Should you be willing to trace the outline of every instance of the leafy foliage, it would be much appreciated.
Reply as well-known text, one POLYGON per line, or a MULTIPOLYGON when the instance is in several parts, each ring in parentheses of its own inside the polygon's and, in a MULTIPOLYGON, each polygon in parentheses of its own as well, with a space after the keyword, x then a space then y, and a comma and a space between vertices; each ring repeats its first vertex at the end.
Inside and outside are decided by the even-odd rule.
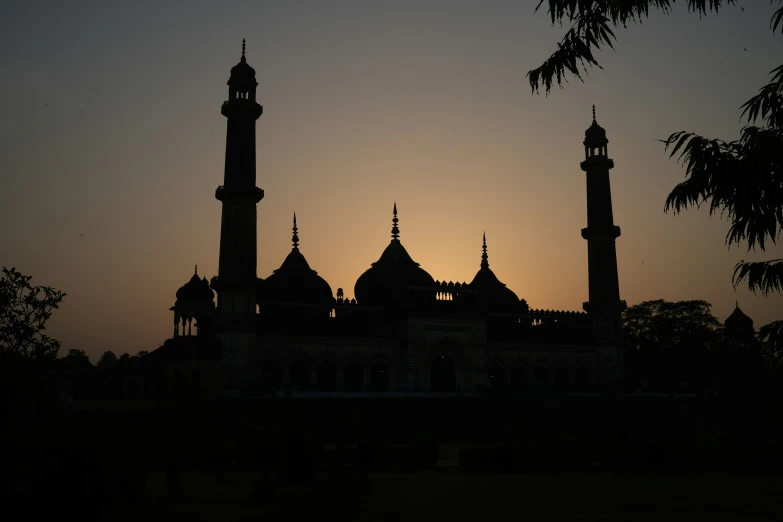
POLYGON ((778 361, 783 360, 783 320, 778 320, 763 326, 759 329, 758 336, 759 340, 763 343, 769 355, 778 361))
MULTIPOLYGON (((783 126, 780 119, 783 114, 783 65, 772 71, 773 81, 762 89, 760 94, 743 105, 743 113, 751 124, 759 117, 764 118, 768 127, 747 126, 742 129, 740 139, 732 142, 705 138, 689 132, 676 132, 664 141, 667 150, 671 147, 670 158, 679 153, 678 160, 686 166, 686 180, 675 187, 666 200, 665 211, 673 210, 676 214, 690 206, 709 205, 710 214, 719 213, 731 222, 726 238, 727 244, 739 244, 747 240, 748 250, 753 250, 757 246, 764 252, 767 240, 775 244, 783 229, 783 126)), ((740 261, 734 268, 733 281, 735 287, 745 280, 751 290, 765 295, 783 291, 783 259, 774 259, 769 261, 753 262, 740 261)))
POLYGON ((2 267, 3 276, 0 280, 0 352, 29 359, 55 359, 60 347, 60 342, 42 333, 45 329, 48 320, 67 294, 48 287, 30 285, 31 276, 26 276, 15 270, 2 267))
MULTIPOLYGON (((594 52, 604 47, 614 48, 614 43, 618 39, 611 28, 624 27, 631 23, 641 23, 648 18, 651 10, 657 10, 669 15, 677 0, 539 0, 534 11, 538 12, 546 3, 551 23, 569 24, 569 28, 559 43, 556 51, 538 67, 529 71, 527 75, 532 90, 537 93, 542 86, 548 95, 555 83, 561 87, 570 74, 583 81, 582 72, 586 73, 589 67, 595 66, 601 68, 595 57, 594 52)), ((739 4, 737 0, 681 0, 686 4, 688 11, 703 16, 711 12, 718 14, 723 7, 739 4)), ((770 23, 773 32, 780 26, 783 13, 783 8, 775 12, 770 23)), ((783 3, 779 0, 771 0, 771 3, 783 3)))

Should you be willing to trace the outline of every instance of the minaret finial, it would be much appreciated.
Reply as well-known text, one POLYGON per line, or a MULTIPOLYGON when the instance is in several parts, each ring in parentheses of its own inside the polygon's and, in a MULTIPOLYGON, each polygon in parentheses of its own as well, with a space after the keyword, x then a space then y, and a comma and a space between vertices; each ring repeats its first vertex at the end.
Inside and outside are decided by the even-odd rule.
POLYGON ((738 308, 739 308, 738 304, 738 300, 735 300, 735 307, 738 308))
POLYGON ((243 58, 245 55, 246 45, 246 41, 243 37, 242 48, 242 54, 243 58))
POLYGON ((593 104, 592 107, 593 122, 595 123, 596 121, 596 117, 595 104, 593 104))
POLYGON ((194 274, 197 275, 197 265, 196 263, 194 270, 194 274))
POLYGON ((486 239, 486 235, 485 231, 483 237, 482 258, 481 267, 484 268, 489 268, 488 259, 487 248, 486 239))
POLYGON ((396 202, 394 203, 393 212, 393 220, 392 236, 393 240, 398 240, 399 238, 399 232, 398 223, 396 202))
POLYGON ((293 233, 292 238, 293 248, 298 250, 299 239, 298 234, 298 230, 295 211, 294 213, 293 222, 293 233))

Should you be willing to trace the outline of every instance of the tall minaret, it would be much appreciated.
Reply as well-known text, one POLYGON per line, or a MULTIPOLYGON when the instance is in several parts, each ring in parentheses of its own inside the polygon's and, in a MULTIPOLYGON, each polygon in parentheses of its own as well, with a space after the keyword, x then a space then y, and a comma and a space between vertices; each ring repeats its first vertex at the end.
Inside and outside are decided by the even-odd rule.
POLYGON ((599 344, 606 345, 601 356, 604 368, 610 357, 617 366, 612 375, 605 375, 603 381, 611 381, 622 376, 622 345, 621 314, 625 307, 625 302, 620 300, 615 240, 621 235, 620 228, 614 224, 612 206, 609 172, 614 166, 613 160, 608 158, 608 141, 605 130, 597 124, 595 117, 595 106, 593 106, 593 120, 591 126, 586 130, 584 139, 585 159, 579 166, 586 174, 587 204, 587 227, 581 230, 582 237, 588 241, 588 263, 589 301, 584 304, 584 308, 592 317, 599 344), (613 345, 617 350, 609 350, 609 345, 613 345))
POLYGON ((224 184, 217 188, 215 196, 222 204, 222 214, 218 276, 211 284, 218 294, 218 314, 217 337, 223 344, 224 366, 240 368, 246 366, 248 357, 255 351, 256 333, 256 320, 257 204, 264 196, 263 190, 256 187, 255 123, 262 113, 262 106, 256 103, 256 82, 254 69, 247 64, 245 56, 245 41, 243 40, 241 61, 232 68, 229 80, 229 99, 222 104, 221 112, 227 119, 224 184))

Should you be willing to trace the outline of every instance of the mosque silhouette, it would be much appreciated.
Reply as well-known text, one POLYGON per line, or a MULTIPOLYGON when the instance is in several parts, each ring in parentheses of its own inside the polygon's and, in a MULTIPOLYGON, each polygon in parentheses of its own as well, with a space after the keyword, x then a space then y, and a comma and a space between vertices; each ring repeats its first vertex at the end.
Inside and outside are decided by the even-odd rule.
POLYGON ((174 311, 174 336, 159 349, 170 363, 178 361, 180 380, 188 380, 204 394, 226 396, 353 397, 365 395, 402 396, 444 394, 476 395, 487 389, 545 393, 551 391, 589 392, 614 389, 622 379, 624 370, 621 314, 626 305, 619 295, 615 242, 621 231, 613 222, 609 172, 615 166, 608 156, 606 131, 593 119, 584 139, 585 160, 580 163, 587 180, 587 227, 580 231, 588 246, 589 296, 581 311, 533 310, 501 281, 490 267, 485 235, 479 270, 469 283, 436 280, 414 260, 402 243, 396 202, 392 208, 391 242, 355 283, 353 299, 347 299, 340 287, 334 294, 330 285, 311 268, 300 248, 296 214, 293 218, 292 248, 278 269, 264 279, 257 276, 257 207, 265 192, 256 186, 255 126, 264 109, 257 101, 255 70, 246 61, 244 40, 240 62, 230 70, 228 99, 220 108, 227 121, 224 181, 214 195, 222 204, 219 271, 210 281, 196 273, 177 291, 174 311))

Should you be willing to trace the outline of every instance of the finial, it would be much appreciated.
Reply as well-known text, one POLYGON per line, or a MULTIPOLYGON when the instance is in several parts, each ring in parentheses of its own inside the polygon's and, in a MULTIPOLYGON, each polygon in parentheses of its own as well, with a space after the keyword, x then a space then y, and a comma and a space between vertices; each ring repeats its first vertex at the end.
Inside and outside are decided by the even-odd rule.
POLYGON ((393 240, 398 240, 399 238, 399 232, 398 223, 396 202, 394 203, 393 212, 393 220, 392 236, 393 240))
POLYGON ((483 237, 482 258, 481 267, 483 268, 487 268, 489 267, 488 260, 487 248, 486 239, 486 234, 485 231, 483 237))
POLYGON ((246 42, 244 38, 243 37, 242 48, 242 55, 244 58, 245 54, 246 46, 246 42))
POLYGON ((195 265, 194 274, 197 275, 197 264, 195 265))
POLYGON ((595 106, 593 103, 592 108, 593 122, 596 122, 595 106))
POLYGON ((735 307, 738 308, 739 308, 738 304, 738 300, 735 300, 735 307))
POLYGON ((293 234, 292 236, 293 248, 298 250, 299 239, 298 234, 298 230, 295 211, 294 213, 293 222, 293 234))

